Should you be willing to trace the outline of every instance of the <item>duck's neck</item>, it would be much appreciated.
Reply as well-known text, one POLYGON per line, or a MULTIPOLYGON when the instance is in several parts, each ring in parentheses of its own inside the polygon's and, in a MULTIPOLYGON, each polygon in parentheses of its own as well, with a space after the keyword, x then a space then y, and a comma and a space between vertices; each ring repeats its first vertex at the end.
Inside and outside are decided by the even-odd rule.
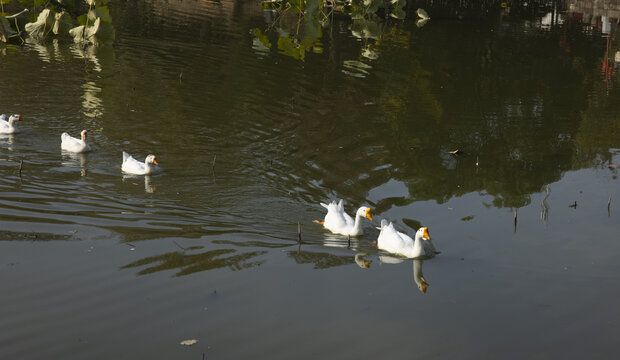
POLYGON ((413 246, 410 256, 415 258, 421 256, 425 254, 424 250, 421 236, 416 235, 413 246))
POLYGON ((363 230, 362 231, 362 226, 363 216, 358 215, 356 214, 354 225, 354 230, 352 231, 356 234, 362 234, 363 230))
POLYGON ((151 163, 146 161, 145 160, 144 166, 145 164, 145 173, 150 173, 151 171, 151 163))

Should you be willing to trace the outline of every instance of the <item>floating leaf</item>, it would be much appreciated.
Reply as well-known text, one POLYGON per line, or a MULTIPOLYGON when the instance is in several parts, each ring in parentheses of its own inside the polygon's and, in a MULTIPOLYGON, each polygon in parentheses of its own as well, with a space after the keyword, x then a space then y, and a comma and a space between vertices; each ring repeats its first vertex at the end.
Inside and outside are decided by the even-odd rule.
POLYGON ((184 340, 180 342, 180 344, 186 346, 190 346, 195 344, 199 341, 195 339, 190 339, 188 340, 184 340))

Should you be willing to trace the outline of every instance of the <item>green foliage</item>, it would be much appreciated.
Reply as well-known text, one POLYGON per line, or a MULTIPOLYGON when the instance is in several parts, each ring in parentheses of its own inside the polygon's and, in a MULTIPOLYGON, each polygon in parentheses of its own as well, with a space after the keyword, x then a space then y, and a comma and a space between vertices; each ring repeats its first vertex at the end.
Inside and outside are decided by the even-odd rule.
POLYGON ((39 7, 44 6, 47 0, 19 0, 19 2, 25 6, 32 6, 39 7))
MULTIPOLYGON (((334 13, 343 13, 351 17, 353 21, 350 29, 352 34, 361 39, 367 39, 380 40, 382 33, 382 22, 386 19, 381 17, 380 13, 393 18, 401 19, 405 17, 406 0, 334 0, 328 3, 321 0, 266 0, 262 2, 264 8, 276 12, 274 23, 270 25, 268 29, 263 32, 258 29, 253 30, 254 39, 253 46, 257 51, 266 52, 265 49, 270 49, 274 41, 269 41, 270 30, 275 28, 278 37, 277 46, 279 53, 292 57, 299 60, 304 60, 307 52, 323 53, 323 46, 321 42, 323 29, 329 25, 334 13), (386 10, 379 13, 379 9, 386 10)), ((349 66, 345 63, 345 72, 363 77, 365 70, 356 66, 349 66)), ((364 56, 370 59, 375 59, 379 56, 370 43, 364 49, 364 56)))
POLYGON ((81 25, 86 25, 88 18, 88 23, 93 23, 98 18, 100 18, 102 22, 109 23, 113 22, 110 15, 108 7, 104 6, 100 7, 91 8, 88 13, 78 16, 78 23, 81 25))

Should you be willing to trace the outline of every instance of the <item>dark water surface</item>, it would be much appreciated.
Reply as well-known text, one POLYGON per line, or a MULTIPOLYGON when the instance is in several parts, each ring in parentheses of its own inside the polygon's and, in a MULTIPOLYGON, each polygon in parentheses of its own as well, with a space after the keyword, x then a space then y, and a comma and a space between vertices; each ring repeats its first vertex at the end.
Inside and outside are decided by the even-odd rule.
POLYGON ((620 163, 620 96, 614 58, 619 43, 600 17, 586 23, 568 15, 548 27, 545 12, 523 17, 505 13, 480 20, 435 18, 419 28, 414 20, 390 20, 362 25, 340 16, 326 23, 265 11, 257 1, 112 1, 109 5, 116 30, 114 45, 83 49, 65 40, 29 41, 23 46, 0 46, 0 113, 22 113, 21 133, 0 138, 0 359, 202 359, 306 359, 413 358, 462 359, 499 358, 613 358, 620 342, 620 240, 620 184, 613 164, 620 163), (422 294, 416 282, 422 262, 394 259, 372 246, 382 217, 411 235, 419 225, 428 226, 440 255, 422 263, 429 290, 422 294), (374 222, 365 222, 365 236, 353 240, 328 234, 311 220, 323 218, 322 202, 343 197, 349 214, 364 204, 373 207, 374 222), (119 170, 123 150, 141 159, 155 153, 164 172, 150 177, 124 177, 119 170), (94 151, 85 155, 65 154, 58 148, 63 130, 75 136, 87 128, 94 151), (181 340, 197 339, 195 346, 183 347, 181 340), (298 245, 297 223, 301 224, 303 243, 298 245))

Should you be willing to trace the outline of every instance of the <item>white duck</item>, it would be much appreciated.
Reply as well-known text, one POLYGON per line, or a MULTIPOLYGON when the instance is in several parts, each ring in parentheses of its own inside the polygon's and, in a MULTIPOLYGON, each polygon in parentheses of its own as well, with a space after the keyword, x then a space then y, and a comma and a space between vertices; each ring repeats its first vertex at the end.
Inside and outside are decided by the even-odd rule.
POLYGON ((90 147, 87 141, 87 131, 82 129, 81 134, 81 139, 75 138, 71 136, 65 132, 61 134, 61 149, 65 150, 70 152, 79 153, 90 151, 90 147))
POLYGON ((12 134, 18 132, 18 130, 15 126, 14 123, 16 120, 20 121, 24 121, 20 114, 14 114, 9 116, 8 121, 5 114, 1 114, 3 115, 0 115, 0 134, 12 134))
POLYGON ((362 221, 364 217, 372 221, 371 209, 367 207, 361 207, 357 210, 355 219, 344 212, 343 203, 342 199, 337 203, 334 201, 328 205, 323 203, 320 204, 328 210, 323 222, 314 219, 314 222, 322 225, 327 229, 334 233, 339 234, 353 236, 359 236, 363 234, 362 221))
POLYGON ((145 175, 152 174, 156 168, 150 164, 158 165, 155 155, 150 154, 145 158, 144 162, 139 162, 126 152, 123 152, 123 162, 121 168, 122 171, 128 174, 139 175, 145 175))
MULTIPOLYGON (((415 240, 403 233, 396 230, 391 222, 389 224, 387 220, 383 219, 381 223, 380 232, 377 241, 377 247, 380 249, 409 258, 416 258, 431 257, 435 255, 434 246, 431 248, 423 243, 430 240, 430 236, 427 227, 421 227, 416 233, 415 240)), ((432 246, 432 242, 428 244, 432 246)))

